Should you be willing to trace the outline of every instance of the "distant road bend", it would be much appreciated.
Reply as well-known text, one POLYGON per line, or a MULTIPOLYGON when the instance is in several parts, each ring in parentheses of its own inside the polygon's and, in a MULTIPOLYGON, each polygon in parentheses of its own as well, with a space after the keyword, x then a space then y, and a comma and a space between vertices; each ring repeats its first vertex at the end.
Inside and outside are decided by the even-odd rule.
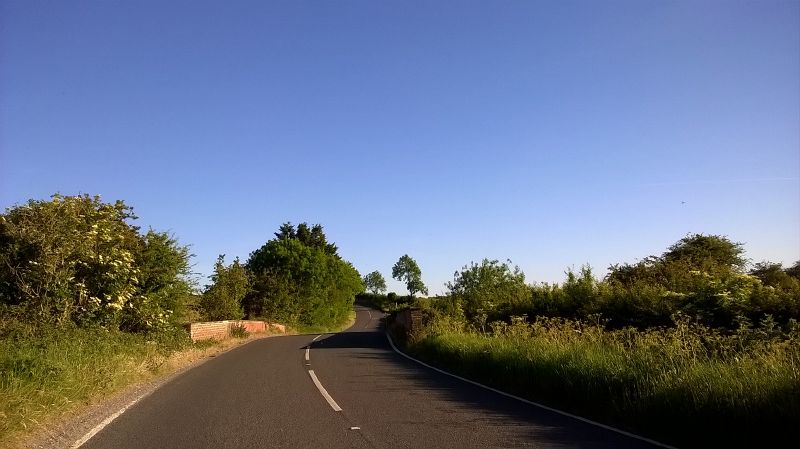
POLYGON ((381 312, 357 306, 357 320, 349 330, 335 334, 289 336, 256 340, 219 356, 177 377, 134 405, 80 447, 88 449, 153 448, 447 448, 590 447, 595 448, 654 447, 646 442, 518 401, 426 368, 395 353, 380 328, 381 312))

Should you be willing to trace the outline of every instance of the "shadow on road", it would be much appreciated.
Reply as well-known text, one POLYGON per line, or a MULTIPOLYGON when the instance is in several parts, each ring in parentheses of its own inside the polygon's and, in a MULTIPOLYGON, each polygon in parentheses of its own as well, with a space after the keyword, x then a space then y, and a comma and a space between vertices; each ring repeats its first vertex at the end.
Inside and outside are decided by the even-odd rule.
POLYGON ((513 399, 459 380, 420 365, 394 352, 388 343, 382 326, 373 326, 367 329, 359 328, 358 323, 350 330, 321 338, 310 346, 314 350, 342 350, 335 356, 348 358, 346 365, 356 366, 361 365, 364 369, 353 369, 349 375, 353 382, 372 388, 378 393, 388 393, 399 402, 429 401, 435 398, 446 401, 448 409, 480 416, 477 422, 467 425, 483 425, 500 426, 508 429, 509 433, 525 437, 509 440, 505 447, 577 447, 658 447, 648 443, 569 417, 513 399))

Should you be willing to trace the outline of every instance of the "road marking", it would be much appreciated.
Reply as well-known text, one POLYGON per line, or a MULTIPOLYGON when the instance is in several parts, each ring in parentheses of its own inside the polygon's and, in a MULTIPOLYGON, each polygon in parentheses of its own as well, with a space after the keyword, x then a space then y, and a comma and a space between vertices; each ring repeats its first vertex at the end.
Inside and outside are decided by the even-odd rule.
POLYGON ((361 428, 357 426, 354 426, 350 427, 350 430, 361 430, 361 428))
POLYGON ((312 341, 312 342, 315 341, 323 335, 321 334, 319 335, 317 335, 312 341))
POLYGON ((397 348, 388 332, 386 332, 386 336, 393 350, 404 357, 428 368, 438 372, 499 394, 537 407, 593 425, 636 439, 658 446, 669 449, 676 449, 678 448, 638 435, 600 423, 560 410, 535 402, 516 396, 448 372, 428 364, 404 353, 397 348))
POLYGON ((310 352, 310 348, 308 345, 305 350, 305 361, 309 361, 310 352))
POLYGON ((365 323, 364 328, 366 329, 371 323, 372 317, 371 312, 368 308, 367 310, 369 315, 369 319, 367 323, 365 323))
POLYGON ((121 409, 104 420, 92 429, 80 439, 75 442, 69 449, 76 449, 80 447, 92 438, 99 432, 118 417, 144 397, 150 393, 146 393, 138 397, 126 405, 121 409))
POLYGON ((307 370, 313 382, 323 396, 334 411, 338 412, 343 410, 339 406, 322 385, 313 370, 307 370))

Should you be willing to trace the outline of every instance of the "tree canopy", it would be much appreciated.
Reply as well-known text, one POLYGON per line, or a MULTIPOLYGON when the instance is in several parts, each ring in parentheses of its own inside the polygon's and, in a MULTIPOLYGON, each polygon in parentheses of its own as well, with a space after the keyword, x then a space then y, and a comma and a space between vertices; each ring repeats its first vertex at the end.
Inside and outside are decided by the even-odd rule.
POLYGON ((379 294, 384 293, 387 289, 386 282, 384 278, 380 272, 376 270, 364 276, 363 281, 366 289, 374 294, 379 294))
POLYGON ((291 324, 333 326, 343 323, 352 309, 355 295, 363 291, 364 287, 358 271, 348 262, 341 259, 336 245, 328 242, 321 225, 310 226, 303 222, 296 228, 290 223, 285 223, 271 240, 251 253, 246 266, 252 277, 252 289, 244 301, 246 315, 253 317, 262 317, 291 324))
POLYGON ((415 260, 407 254, 400 257, 393 267, 392 270, 392 277, 397 280, 405 283, 410 296, 413 298, 415 293, 420 292, 424 294, 429 293, 421 278, 421 270, 415 260))

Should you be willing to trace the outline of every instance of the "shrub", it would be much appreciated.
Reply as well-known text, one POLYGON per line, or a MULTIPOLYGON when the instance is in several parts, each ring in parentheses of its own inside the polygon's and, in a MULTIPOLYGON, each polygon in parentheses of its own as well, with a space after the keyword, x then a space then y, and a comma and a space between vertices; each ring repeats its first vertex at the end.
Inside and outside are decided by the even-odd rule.
POLYGON ((143 236, 129 221, 136 219, 131 208, 120 201, 111 204, 102 202, 99 197, 53 195, 50 201, 34 201, 10 208, 0 216, 0 303, 20 311, 27 319, 39 322, 60 323, 73 322, 84 326, 98 325, 132 331, 148 331, 162 329, 174 324, 190 291, 188 276, 188 250, 166 234, 150 231, 143 236))
POLYGON ((230 335, 235 338, 245 338, 249 336, 249 333, 243 325, 234 325, 230 327, 230 335))

